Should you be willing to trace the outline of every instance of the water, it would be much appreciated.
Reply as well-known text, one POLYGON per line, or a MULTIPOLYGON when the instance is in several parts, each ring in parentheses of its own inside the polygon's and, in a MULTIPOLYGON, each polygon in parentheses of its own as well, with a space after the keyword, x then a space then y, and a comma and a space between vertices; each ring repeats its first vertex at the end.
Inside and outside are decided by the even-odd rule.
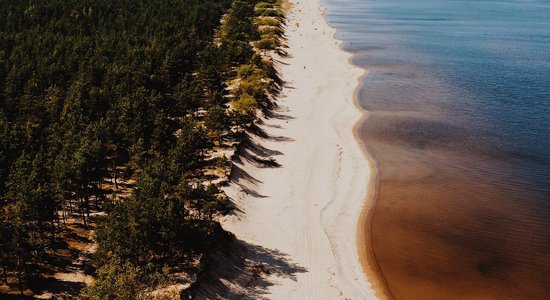
POLYGON ((371 249, 386 285, 386 293, 398 299, 548 299, 550 295, 550 1, 396 0, 325 0, 327 20, 339 30, 337 37, 344 41, 344 49, 357 54, 354 63, 369 70, 359 91, 359 102, 370 114, 360 133, 379 166, 380 180, 369 230, 372 242, 371 249))

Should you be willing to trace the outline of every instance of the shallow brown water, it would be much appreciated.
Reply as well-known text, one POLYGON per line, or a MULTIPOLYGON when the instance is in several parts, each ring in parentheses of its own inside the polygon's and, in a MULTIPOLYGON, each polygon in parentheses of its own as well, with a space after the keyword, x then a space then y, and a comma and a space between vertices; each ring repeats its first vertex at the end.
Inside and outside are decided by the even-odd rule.
POLYGON ((533 196, 512 190, 516 185, 507 179, 498 177, 504 167, 501 161, 452 150, 430 149, 415 149, 392 143, 389 135, 377 136, 384 121, 372 116, 363 132, 369 143, 369 147, 381 166, 380 177, 381 182, 372 222, 371 235, 374 254, 395 299, 547 299, 550 285, 550 236, 548 230, 548 212, 535 202, 529 203, 533 196), (496 170, 498 174, 488 174, 487 170, 496 170))

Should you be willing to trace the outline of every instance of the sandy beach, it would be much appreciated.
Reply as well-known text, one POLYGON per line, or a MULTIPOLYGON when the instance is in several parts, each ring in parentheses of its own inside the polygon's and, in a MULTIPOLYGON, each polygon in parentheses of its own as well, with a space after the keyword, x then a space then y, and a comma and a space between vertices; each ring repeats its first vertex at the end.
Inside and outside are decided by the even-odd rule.
POLYGON ((251 248, 278 254, 278 263, 262 257, 260 251, 251 251, 268 269, 260 298, 283 299, 375 299, 375 293, 365 274, 359 258, 358 244, 362 242, 358 235, 360 215, 365 204, 371 172, 368 161, 354 135, 354 126, 363 114, 354 105, 354 91, 364 71, 348 63, 351 54, 342 51, 334 37, 335 31, 324 19, 319 2, 315 0, 293 0, 293 7, 287 15, 288 23, 286 30, 289 56, 280 60, 279 69, 286 86, 277 100, 278 106, 273 117, 264 119, 261 128, 268 134, 267 138, 253 137, 254 150, 248 150, 250 157, 265 155, 275 158, 280 167, 264 167, 245 155, 235 164, 237 175, 225 192, 236 202, 237 212, 223 219, 223 226, 251 248))

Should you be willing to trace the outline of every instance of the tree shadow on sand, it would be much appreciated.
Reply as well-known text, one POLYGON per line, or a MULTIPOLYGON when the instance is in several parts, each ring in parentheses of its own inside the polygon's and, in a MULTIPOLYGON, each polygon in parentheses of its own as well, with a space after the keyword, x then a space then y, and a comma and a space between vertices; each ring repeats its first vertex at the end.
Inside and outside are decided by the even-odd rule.
MULTIPOLYGON (((246 182, 255 186, 263 182, 258 180, 236 164, 237 163, 233 163, 231 169, 230 181, 237 185, 238 185, 241 191, 255 198, 267 198, 267 196, 261 194, 254 190, 254 189, 247 186, 246 182)), ((239 158, 236 158, 232 161, 239 161, 239 158)))
POLYGON ((270 280, 274 277, 296 280, 297 274, 307 272, 307 269, 291 261, 287 254, 275 249, 270 249, 232 238, 231 242, 221 243, 212 251, 204 266, 206 271, 197 278, 197 283, 182 295, 182 299, 190 298, 195 299, 265 299, 269 298, 268 288, 275 284, 270 280))
POLYGON ((290 137, 269 135, 261 126, 253 125, 247 134, 243 134, 241 141, 235 152, 236 155, 232 158, 235 163, 243 164, 243 160, 244 160, 258 168, 277 168, 281 166, 276 160, 275 157, 284 154, 278 150, 270 149, 261 144, 261 140, 268 140, 280 142, 291 142, 295 140, 290 137), (253 137, 259 138, 260 141, 256 141, 253 137))

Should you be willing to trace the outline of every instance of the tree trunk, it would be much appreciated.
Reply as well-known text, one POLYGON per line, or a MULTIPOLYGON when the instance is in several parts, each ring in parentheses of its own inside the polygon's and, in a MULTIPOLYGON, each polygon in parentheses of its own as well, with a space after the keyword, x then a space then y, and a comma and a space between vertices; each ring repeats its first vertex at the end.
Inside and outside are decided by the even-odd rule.
POLYGON ((83 220, 83 224, 86 229, 87 227, 87 222, 86 218, 84 201, 82 197, 80 197, 80 212, 83 220))
POLYGON ((64 220, 62 220, 65 227, 66 230, 68 228, 67 223, 67 211, 64 209, 63 208, 62 215, 62 219, 64 220))
POLYGON ((55 221, 58 221, 58 212, 56 212, 54 216, 51 220, 51 242, 53 245, 55 238, 56 227, 56 223, 59 223, 55 221))
POLYGON ((118 190, 117 176, 116 171, 116 166, 114 158, 112 161, 113 177, 113 181, 115 186, 115 190, 118 190))
POLYGON ((69 204, 69 211, 72 213, 73 212, 72 203, 71 199, 67 199, 67 200, 69 204))
POLYGON ((47 243, 47 232, 43 230, 42 229, 46 227, 46 222, 40 222, 39 226, 40 226, 39 232, 38 236, 39 236, 37 255, 40 259, 43 258, 44 255, 46 251, 47 243))
POLYGON ((22 295, 24 294, 24 290, 22 278, 22 265, 21 267, 22 262, 20 256, 18 256, 17 259, 17 271, 18 285, 20 293, 20 295, 22 295))
POLYGON ((89 220, 90 216, 90 203, 89 196, 86 196, 85 199, 85 210, 86 216, 89 220))
POLYGON ((3 280, 4 284, 8 284, 7 274, 8 270, 5 263, 4 263, 2 267, 3 275, 3 280))

